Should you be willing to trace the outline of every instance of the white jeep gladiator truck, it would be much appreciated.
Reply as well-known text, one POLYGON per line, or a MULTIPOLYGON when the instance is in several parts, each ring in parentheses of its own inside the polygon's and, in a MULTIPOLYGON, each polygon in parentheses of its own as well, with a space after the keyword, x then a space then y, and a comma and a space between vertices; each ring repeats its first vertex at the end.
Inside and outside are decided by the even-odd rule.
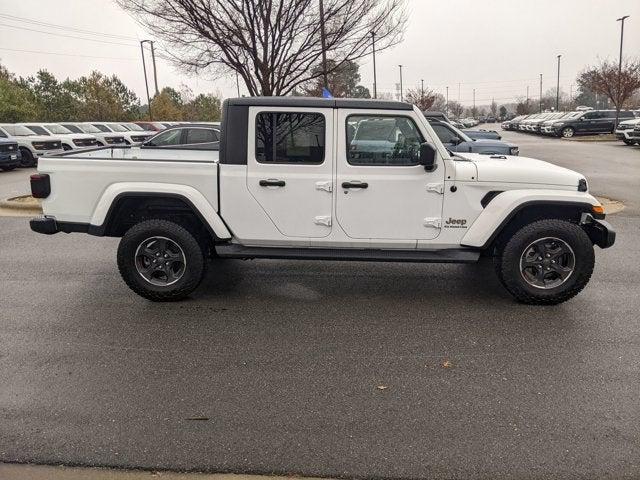
POLYGON ((587 284, 594 268, 594 244, 606 249, 615 242, 615 232, 604 220, 604 208, 589 192, 584 176, 549 163, 520 156, 491 156, 448 152, 420 111, 409 104, 392 101, 288 97, 257 97, 225 100, 219 150, 207 154, 181 149, 150 149, 106 147, 43 158, 31 180, 32 195, 42 199, 43 217, 31 219, 31 229, 42 234, 83 232, 98 236, 121 237, 116 260, 124 281, 139 295, 155 301, 182 299, 195 290, 202 280, 209 258, 259 258, 418 262, 476 262, 483 255, 494 257, 498 279, 518 301, 535 304, 555 304, 573 297, 587 284))

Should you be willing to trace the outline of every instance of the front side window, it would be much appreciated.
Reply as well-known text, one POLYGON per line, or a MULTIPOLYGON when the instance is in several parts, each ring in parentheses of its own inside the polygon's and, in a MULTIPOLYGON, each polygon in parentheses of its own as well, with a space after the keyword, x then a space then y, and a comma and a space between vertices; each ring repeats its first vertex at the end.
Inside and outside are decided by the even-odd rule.
POLYGON ((418 164, 420 147, 424 140, 412 118, 401 116, 369 115, 352 115, 347 118, 347 160, 350 165, 391 166, 412 166, 418 164))
POLYGON ((308 164, 319 164, 324 161, 325 147, 325 120, 323 114, 311 113, 262 112, 256 115, 256 160, 261 163, 308 164))
POLYGON ((452 130, 440 124, 433 124, 431 125, 437 136, 438 136, 442 143, 446 144, 450 144, 456 142, 459 138, 456 133, 452 130))
POLYGON ((158 134, 149 141, 149 145, 154 146, 171 146, 180 145, 181 143, 182 129, 175 129, 158 134))
POLYGON ((187 129, 186 144, 197 144, 217 142, 218 141, 218 137, 214 129, 196 128, 187 129))
POLYGON ((113 132, 126 132, 127 130, 125 127, 119 124, 115 123, 109 123, 108 126, 113 132))

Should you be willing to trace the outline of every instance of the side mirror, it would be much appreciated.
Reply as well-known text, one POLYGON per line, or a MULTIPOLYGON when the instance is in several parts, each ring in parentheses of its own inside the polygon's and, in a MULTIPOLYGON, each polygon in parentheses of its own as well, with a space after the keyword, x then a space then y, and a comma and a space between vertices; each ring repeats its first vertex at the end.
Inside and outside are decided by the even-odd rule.
POLYGON ((435 170, 436 166, 435 162, 436 156, 436 149, 430 144, 425 142, 420 145, 419 156, 419 164, 424 166, 425 170, 430 172, 435 170))
POLYGON ((455 146, 459 145, 461 143, 461 139, 459 137, 455 137, 450 140, 450 143, 455 146))

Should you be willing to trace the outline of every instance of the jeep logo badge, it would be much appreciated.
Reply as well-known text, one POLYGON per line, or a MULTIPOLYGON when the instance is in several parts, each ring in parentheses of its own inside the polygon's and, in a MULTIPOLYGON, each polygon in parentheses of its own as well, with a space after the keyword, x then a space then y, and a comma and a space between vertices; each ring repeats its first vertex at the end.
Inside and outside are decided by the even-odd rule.
POLYGON ((465 219, 456 219, 449 217, 445 222, 445 228, 467 228, 466 226, 467 220, 465 219))

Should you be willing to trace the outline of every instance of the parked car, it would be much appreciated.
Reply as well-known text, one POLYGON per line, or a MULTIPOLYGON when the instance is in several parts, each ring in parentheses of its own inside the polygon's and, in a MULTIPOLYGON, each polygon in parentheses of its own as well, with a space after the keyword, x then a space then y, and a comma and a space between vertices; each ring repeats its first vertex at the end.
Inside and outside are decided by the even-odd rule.
POLYGON ((579 111, 573 111, 569 112, 566 112, 560 116, 551 118, 546 120, 541 123, 540 128, 540 133, 543 135, 555 135, 553 124, 559 121, 567 120, 581 115, 583 113, 579 111))
POLYGON ((63 152, 62 143, 61 139, 45 135, 37 135, 31 130, 23 126, 14 124, 0 124, 0 133, 15 140, 18 144, 21 157, 21 166, 25 167, 29 167, 37 165, 39 157, 49 154, 50 155, 63 152))
POLYGON ((634 128, 640 124, 640 118, 636 118, 631 120, 626 120, 619 123, 617 128, 615 132, 616 138, 623 141, 627 145, 632 145, 638 143, 640 144, 640 139, 634 136, 634 128))
POLYGON ((163 130, 167 128, 167 125, 164 124, 160 122, 140 121, 138 121, 132 122, 147 131, 155 131, 155 132, 163 130))
POLYGON ((132 133, 132 140, 136 142, 143 142, 155 135, 157 131, 150 130, 146 130, 142 127, 132 122, 122 122, 120 124, 132 133))
POLYGON ((629 134, 629 138, 635 140, 639 145, 640 143, 640 124, 636 124, 632 132, 630 133, 629 134))
POLYGON ((461 130, 469 137, 473 139, 484 139, 501 140, 501 137, 497 131, 492 130, 480 129, 476 130, 466 129, 461 130))
MULTIPOLYGON (((615 243, 615 231, 604 220, 603 206, 588 191, 588 183, 582 174, 540 160, 466 153, 451 157, 420 111, 408 103, 354 99, 326 99, 295 97, 254 97, 225 100, 220 152, 208 152, 209 161, 189 162, 184 151, 162 150, 164 164, 136 159, 139 149, 111 148, 111 157, 102 150, 72 152, 40 162, 39 173, 31 177, 32 196, 42 199, 43 216, 31 220, 30 227, 37 233, 84 232, 99 236, 121 237, 116 260, 124 282, 137 294, 156 302, 187 298, 202 282, 210 256, 222 259, 272 258, 330 260, 440 262, 474 263, 484 254, 494 257, 499 280, 518 301, 531 304, 558 304, 578 294, 588 283, 594 268, 594 244, 606 249, 615 243), (381 129, 369 129, 358 150, 352 148, 360 126, 378 123, 381 129)), ((225 268, 213 273, 223 276, 225 268)))
MULTIPOLYGON (((553 133, 557 136, 561 136, 565 138, 570 138, 575 135, 586 134, 595 134, 612 133, 614 130, 616 114, 615 110, 590 110, 581 112, 576 116, 569 118, 562 118, 552 124, 553 133)), ((619 116, 620 120, 635 119, 633 112, 628 110, 621 110, 619 116)))
POLYGON ((83 133, 92 135, 96 137, 98 141, 97 146, 113 145, 122 145, 126 144, 124 136, 111 133, 106 133, 90 124, 78 123, 62 123, 61 125, 66 128, 75 133, 83 133))
POLYGON ((20 125, 24 126, 33 131, 35 134, 45 136, 55 136, 61 139, 62 143, 62 148, 67 151, 79 148, 84 148, 97 146, 99 143, 96 137, 92 135, 81 133, 75 133, 59 124, 51 123, 21 123, 20 125))
POLYGON ((518 121, 522 120, 525 116, 526 115, 520 115, 505 121, 501 124, 501 128, 504 130, 514 130, 514 128, 518 121))
POLYGON ((450 152, 465 152, 478 153, 488 155, 519 155, 519 150, 518 146, 508 143, 496 140, 486 139, 481 139, 475 140, 466 135, 463 131, 443 122, 435 120, 428 120, 431 126, 440 140, 450 152))
POLYGON ((153 136, 156 132, 151 131, 133 132, 119 123, 111 122, 90 122, 91 125, 105 133, 114 133, 125 138, 125 144, 138 145, 153 136))
POLYGON ((2 133, 0 131, 0 169, 4 171, 10 171, 20 166, 21 160, 21 154, 20 154, 18 142, 13 139, 10 139, 2 133))
POLYGON ((497 120, 495 116, 491 115, 490 115, 486 117, 485 123, 495 123, 497 120))
POLYGON ((203 150, 219 150, 220 132, 219 128, 205 124, 186 124, 181 126, 171 127, 159 133, 142 143, 141 148, 167 148, 180 149, 203 150))

